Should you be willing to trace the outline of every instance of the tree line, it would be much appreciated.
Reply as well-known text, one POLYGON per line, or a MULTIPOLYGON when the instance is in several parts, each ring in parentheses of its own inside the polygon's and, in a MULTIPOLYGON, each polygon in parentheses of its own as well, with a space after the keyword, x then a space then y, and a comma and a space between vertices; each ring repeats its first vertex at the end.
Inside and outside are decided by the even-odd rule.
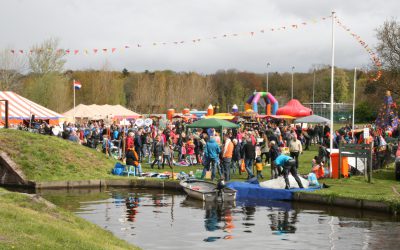
MULTIPOLYGON (((207 75, 194 72, 175 72, 171 70, 136 72, 125 69, 118 71, 112 71, 106 66, 99 70, 87 70, 73 71, 64 69, 65 55, 57 50, 58 44, 57 39, 49 39, 41 44, 34 46, 33 50, 39 50, 43 53, 33 53, 25 60, 11 55, 7 49, 0 52, 0 90, 11 90, 42 105, 61 113, 73 108, 73 94, 72 81, 76 80, 82 82, 82 89, 76 92, 76 103, 91 104, 120 104, 139 113, 165 113, 170 107, 179 111, 185 108, 204 110, 210 103, 219 107, 219 112, 225 112, 230 110, 234 103, 243 108, 245 102, 254 91, 266 91, 266 74, 261 74, 232 70, 222 70, 207 75)), ((375 111, 379 108, 386 90, 391 90, 396 101, 400 93, 399 75, 400 69, 400 24, 395 20, 389 20, 376 30, 378 41, 377 50, 383 63, 383 75, 379 81, 372 82, 369 75, 375 70, 359 71, 357 77, 356 103, 360 113, 373 116, 375 111)), ((304 103, 311 102, 330 102, 330 67, 326 65, 317 65, 310 68, 309 72, 293 74, 294 98, 304 103)), ((335 102, 351 102, 353 95, 353 82, 354 74, 352 69, 335 68, 335 102)), ((277 98, 281 106, 291 99, 291 73, 271 72, 269 76, 269 91, 277 98)))

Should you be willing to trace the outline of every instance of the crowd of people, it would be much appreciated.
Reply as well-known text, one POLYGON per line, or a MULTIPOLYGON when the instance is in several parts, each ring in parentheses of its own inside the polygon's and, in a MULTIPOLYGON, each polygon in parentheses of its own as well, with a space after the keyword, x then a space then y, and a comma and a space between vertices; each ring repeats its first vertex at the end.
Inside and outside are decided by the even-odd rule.
MULTIPOLYGON (((116 158, 137 165, 147 161, 151 168, 164 168, 166 163, 170 168, 174 165, 185 166, 204 164, 202 179, 209 170, 213 181, 217 173, 227 181, 229 181, 232 173, 247 173, 247 178, 264 178, 262 171, 265 166, 271 166, 272 179, 286 174, 298 169, 302 152, 308 150, 312 144, 318 146, 318 153, 313 161, 313 171, 320 177, 324 175, 319 169, 329 160, 330 127, 326 124, 309 125, 305 128, 279 120, 251 122, 240 122, 240 128, 217 131, 213 128, 205 129, 186 129, 187 122, 178 120, 174 122, 168 122, 162 125, 155 120, 151 126, 137 127, 133 121, 130 125, 119 125, 115 122, 108 126, 103 121, 90 121, 77 124, 65 123, 58 127, 51 127, 45 122, 35 125, 36 131, 43 134, 56 135, 68 140, 96 149, 116 158), (278 157, 282 154, 287 154, 292 159, 289 164, 294 164, 294 170, 290 168, 286 171, 283 165, 276 164, 278 157)), ((373 141, 378 155, 381 147, 386 145, 385 138, 390 137, 399 138, 399 128, 394 128, 389 132, 369 126, 370 138, 363 138, 363 133, 357 130, 353 137, 352 129, 349 124, 334 132, 333 139, 333 148, 338 148, 340 143, 358 143, 373 141)))

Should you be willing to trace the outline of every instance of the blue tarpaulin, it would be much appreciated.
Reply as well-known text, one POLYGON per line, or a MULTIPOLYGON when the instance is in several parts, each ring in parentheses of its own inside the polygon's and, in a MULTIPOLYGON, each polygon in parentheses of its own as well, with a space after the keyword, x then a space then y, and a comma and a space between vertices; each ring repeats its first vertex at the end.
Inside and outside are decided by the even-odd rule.
POLYGON ((260 184, 252 184, 244 182, 231 182, 227 184, 227 187, 237 190, 237 200, 245 199, 268 200, 293 200, 293 193, 299 191, 313 191, 318 189, 321 187, 314 187, 306 189, 298 189, 300 188, 285 190, 287 189, 275 189, 260 187, 260 184))

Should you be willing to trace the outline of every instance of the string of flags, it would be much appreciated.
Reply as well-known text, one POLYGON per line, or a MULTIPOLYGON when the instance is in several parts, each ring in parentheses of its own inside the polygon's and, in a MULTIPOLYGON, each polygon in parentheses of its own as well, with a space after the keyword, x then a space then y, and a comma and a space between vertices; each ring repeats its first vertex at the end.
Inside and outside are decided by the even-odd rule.
POLYGON ((350 34, 364 49, 369 55, 371 60, 376 67, 377 67, 377 74, 369 79, 373 81, 378 81, 382 75, 382 64, 379 58, 372 48, 370 48, 368 44, 357 34, 354 32, 347 26, 335 16, 335 23, 340 27, 350 34))
MULTIPOLYGON (((286 31, 295 29, 295 30, 306 26, 310 24, 315 24, 322 21, 328 20, 332 15, 324 17, 318 18, 314 18, 304 22, 288 25, 265 28, 247 32, 235 33, 229 33, 218 35, 206 37, 202 37, 191 39, 171 41, 169 42, 162 42, 142 43, 130 44, 118 47, 106 48, 80 49, 57 49, 56 52, 57 53, 68 55, 78 55, 82 54, 86 55, 90 54, 109 53, 113 53, 124 50, 132 48, 138 48, 158 46, 175 45, 181 45, 193 43, 198 43, 203 41, 221 39, 240 37, 249 36, 253 37, 260 34, 264 34, 268 32, 286 31)), ((9 51, 15 55, 22 54, 43 53, 44 51, 43 49, 39 49, 35 50, 31 49, 27 50, 21 50, 23 49, 15 50, 13 49, 9 51)), ((51 48, 48 52, 52 52, 51 48)))
MULTIPOLYGON (((294 30, 305 27, 310 24, 315 24, 322 21, 328 20, 333 16, 331 15, 319 18, 313 18, 307 21, 283 26, 278 26, 265 28, 247 32, 235 33, 230 33, 207 37, 197 38, 186 40, 179 40, 167 42, 138 43, 125 45, 121 47, 82 49, 57 49, 56 53, 68 55, 78 55, 82 54, 84 55, 104 53, 112 53, 132 48, 139 48, 156 46, 177 45, 181 45, 193 43, 199 43, 203 41, 221 39, 249 36, 253 37, 257 35, 264 34, 268 32, 272 32, 294 30)), ((355 33, 347 26, 335 16, 334 17, 335 23, 351 35, 365 50, 369 55, 372 61, 378 70, 376 76, 372 77, 371 80, 378 81, 382 74, 381 68, 382 64, 377 55, 361 37, 355 33)), ((10 52, 15 55, 24 54, 42 53, 46 51, 39 49, 35 50, 11 49, 10 52)), ((49 52, 53 52, 53 50, 49 48, 49 52)))

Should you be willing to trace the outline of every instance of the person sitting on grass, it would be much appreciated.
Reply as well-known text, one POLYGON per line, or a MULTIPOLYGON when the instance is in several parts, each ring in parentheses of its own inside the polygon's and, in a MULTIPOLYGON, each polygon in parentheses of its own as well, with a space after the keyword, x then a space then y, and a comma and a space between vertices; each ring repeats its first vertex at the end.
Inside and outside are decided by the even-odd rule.
POLYGON ((296 162, 292 157, 285 155, 281 154, 276 158, 275 162, 275 166, 278 167, 282 167, 283 169, 283 173, 285 181, 286 184, 285 189, 290 189, 290 184, 288 176, 290 172, 295 179, 298 184, 299 188, 304 188, 300 179, 298 175, 297 174, 296 162))
POLYGON ((317 179, 324 178, 325 174, 324 165, 324 161, 320 161, 317 156, 316 155, 312 161, 312 168, 311 172, 315 174, 317 178, 317 179))

